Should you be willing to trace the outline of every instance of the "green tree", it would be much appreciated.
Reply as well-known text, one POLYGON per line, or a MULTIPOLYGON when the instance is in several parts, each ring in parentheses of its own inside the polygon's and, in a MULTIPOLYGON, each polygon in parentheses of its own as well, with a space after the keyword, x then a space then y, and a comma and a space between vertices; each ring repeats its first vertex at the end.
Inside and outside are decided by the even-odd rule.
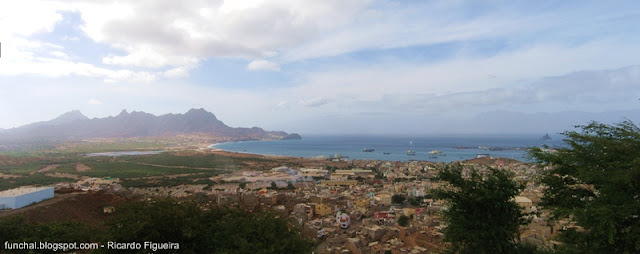
POLYGON ((397 221, 398 225, 405 227, 408 225, 410 218, 404 215, 400 215, 402 216, 399 216, 397 221))
POLYGON ((405 201, 406 197, 402 195, 398 194, 394 194, 393 196, 392 194, 391 200, 392 198, 392 203, 398 204, 402 204, 405 201))
POLYGON ((213 247, 213 251, 200 253, 240 253, 253 254, 282 253, 311 253, 314 246, 314 242, 304 237, 300 234, 301 228, 288 219, 274 212, 266 211, 255 213, 248 213, 244 211, 236 210, 226 210, 216 209, 207 213, 205 217, 210 219, 204 222, 207 229, 203 234, 208 236, 209 246, 213 247))
POLYGON ((241 189, 245 189, 247 184, 246 182, 243 182, 239 184, 239 188, 241 189))
POLYGON ((553 152, 540 149, 532 149, 530 154, 541 163, 541 167, 548 168, 541 181, 546 186, 541 204, 552 211, 551 220, 567 218, 577 223, 583 230, 570 229, 561 231, 559 240, 565 243, 566 252, 585 253, 640 253, 640 129, 629 120, 613 125, 609 125, 593 122, 587 125, 577 126, 580 130, 564 132, 566 147, 560 148, 553 152))
MULTIPOLYGON (((36 224, 28 221, 24 215, 9 216, 11 217, 0 218, 0 239, 4 242, 45 242, 56 243, 89 242, 96 242, 101 240, 104 236, 103 230, 77 221, 71 221, 44 223, 36 224)), ((8 253, 33 253, 33 251, 23 250, 13 250, 8 253)), ((52 250, 41 250, 36 253, 57 253, 52 250)), ((0 246, 0 253, 4 253, 4 246, 0 246)), ((62 250, 56 250, 59 252, 62 250)))
MULTIPOLYGON (((181 252, 184 253, 200 253, 207 252, 206 235, 200 234, 203 230, 203 222, 202 212, 195 202, 186 201, 182 203, 172 199, 153 199, 150 201, 143 201, 135 202, 119 207, 114 215, 107 223, 109 230, 109 240, 115 242, 155 242, 162 243, 166 242, 179 243, 181 252)), ((117 250, 113 250, 114 253, 146 253, 145 250, 131 250, 127 251, 117 250)))
POLYGON ((20 242, 29 240, 33 240, 33 233, 36 229, 35 225, 28 222, 26 218, 22 215, 13 216, 2 218, 0 218, 0 240, 9 241, 20 242))
POLYGON ((465 172, 460 164, 443 168, 438 175, 441 180, 449 182, 449 186, 435 191, 435 197, 448 201, 449 207, 443 214, 448 224, 444 232, 446 241, 451 243, 448 250, 453 253, 513 253, 518 251, 519 227, 529 222, 524 217, 521 208, 514 202, 513 198, 520 193, 524 186, 512 180, 512 175, 505 171, 491 168, 487 174, 482 174, 474 169, 465 172))
POLYGON ((411 197, 408 199, 409 203, 413 206, 420 206, 421 202, 424 198, 425 197, 419 197, 415 196, 417 197, 411 197))
MULTIPOLYGON (((134 202, 119 208, 114 216, 107 224, 110 230, 109 241, 122 242, 171 242, 180 244, 180 253, 301 253, 310 253, 314 246, 314 242, 305 238, 300 234, 301 228, 275 212, 263 212, 249 213, 239 210, 217 208, 201 209, 200 205, 194 202, 168 199, 156 199, 149 201, 134 202)), ((113 250, 114 253, 148 253, 148 250, 133 250, 129 251, 113 250)), ((160 250, 154 253, 176 253, 172 250, 164 252, 160 250)))

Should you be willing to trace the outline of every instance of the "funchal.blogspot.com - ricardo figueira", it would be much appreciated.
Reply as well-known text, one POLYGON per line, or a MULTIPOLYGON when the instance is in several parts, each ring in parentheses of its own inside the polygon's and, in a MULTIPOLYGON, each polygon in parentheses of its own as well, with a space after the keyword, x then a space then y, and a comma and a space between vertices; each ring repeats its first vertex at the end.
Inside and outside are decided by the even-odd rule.
POLYGON ((125 243, 115 242, 107 242, 106 244, 92 243, 76 243, 78 242, 69 243, 33 242, 12 242, 4 241, 4 250, 45 250, 58 251, 81 250, 87 250, 105 248, 113 250, 142 250, 142 249, 154 251, 163 250, 179 250, 180 246, 179 243, 165 242, 166 243, 146 242, 129 242, 125 243))

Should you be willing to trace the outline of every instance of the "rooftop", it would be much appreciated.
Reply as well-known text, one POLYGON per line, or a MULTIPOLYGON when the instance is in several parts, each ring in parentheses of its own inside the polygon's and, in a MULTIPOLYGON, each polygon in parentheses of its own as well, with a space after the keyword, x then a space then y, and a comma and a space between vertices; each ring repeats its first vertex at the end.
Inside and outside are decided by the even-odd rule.
POLYGON ((515 198, 515 202, 518 203, 530 203, 533 201, 529 199, 529 198, 521 196, 516 196, 515 198))
POLYGON ((0 197, 12 197, 21 195, 41 190, 50 188, 54 188, 52 187, 19 187, 19 188, 2 191, 0 193, 0 197))

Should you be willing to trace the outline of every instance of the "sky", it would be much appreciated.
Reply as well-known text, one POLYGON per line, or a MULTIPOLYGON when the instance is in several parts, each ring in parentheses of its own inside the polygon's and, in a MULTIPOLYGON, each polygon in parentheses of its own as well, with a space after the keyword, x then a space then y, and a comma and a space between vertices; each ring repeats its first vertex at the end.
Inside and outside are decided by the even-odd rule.
POLYGON ((142 111, 154 114, 183 113, 192 108, 204 108, 232 127, 253 127, 309 134, 543 133, 563 131, 590 120, 609 122, 640 119, 640 3, 636 1, 478 1, 278 0, 184 0, 138 0, 132 1, 98 0, 26 0, 3 3, 0 13, 0 128, 7 129, 38 121, 49 120, 71 110, 79 110, 90 118, 117 115, 121 110, 142 111))

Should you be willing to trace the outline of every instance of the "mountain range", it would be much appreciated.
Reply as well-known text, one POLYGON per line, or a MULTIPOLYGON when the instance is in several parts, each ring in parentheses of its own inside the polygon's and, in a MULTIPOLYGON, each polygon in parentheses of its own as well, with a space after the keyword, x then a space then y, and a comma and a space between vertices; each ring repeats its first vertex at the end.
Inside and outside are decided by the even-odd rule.
POLYGON ((24 141, 77 140, 91 138, 123 138, 146 137, 168 137, 180 135, 191 134, 208 137, 216 141, 263 140, 296 139, 302 138, 297 134, 288 134, 282 131, 266 131, 258 127, 246 128, 235 128, 227 126, 212 113, 202 109, 191 109, 184 114, 167 114, 159 116, 143 112, 135 111, 130 113, 124 110, 116 116, 90 119, 77 110, 71 111, 49 121, 38 122, 11 129, 0 130, 0 141, 11 141, 15 142, 24 141))

